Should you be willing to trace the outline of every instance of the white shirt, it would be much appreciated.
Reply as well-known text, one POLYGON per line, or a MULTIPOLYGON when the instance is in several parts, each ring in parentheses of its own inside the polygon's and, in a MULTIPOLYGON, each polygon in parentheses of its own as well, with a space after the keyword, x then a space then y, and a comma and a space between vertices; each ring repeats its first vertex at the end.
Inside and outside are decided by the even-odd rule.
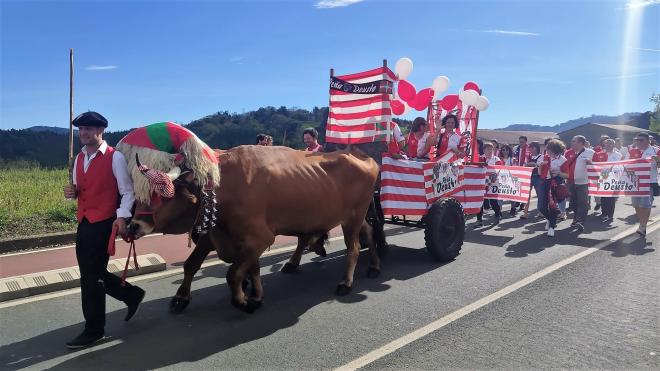
POLYGON ((583 185, 588 184, 588 180, 587 165, 586 161, 591 160, 595 152, 593 149, 585 148, 583 152, 574 160, 574 165, 575 165, 573 177, 574 184, 579 185, 583 185))
POLYGON ((405 140, 405 138, 398 124, 394 123, 393 134, 394 140, 398 143, 405 140))
POLYGON ((497 162, 501 161, 499 157, 495 156, 490 157, 492 158, 487 159, 487 165, 497 165, 497 162))
POLYGON ((430 136, 430 132, 426 131, 423 135, 418 141, 417 153, 417 157, 420 158, 428 157, 428 152, 424 153, 424 148, 426 144, 426 142, 430 136))
POLYGON ((512 166, 513 162, 513 158, 511 157, 506 158, 508 159, 501 159, 501 161, 502 161, 504 165, 508 166, 512 166))
POLYGON ((559 157, 554 158, 550 157, 550 164, 549 170, 547 175, 547 179, 551 179, 553 173, 557 172, 556 173, 560 172, 561 168, 561 166, 568 160, 562 155, 557 156, 559 157))
MULTIPOLYGON (((643 152, 641 158, 648 159, 653 157, 654 156, 658 155, 658 148, 652 146, 648 146, 643 152)), ((657 183, 658 181, 658 177, 657 162, 655 161, 651 161, 651 167, 650 182, 653 183, 657 183)))
MULTIPOLYGON (((131 177, 128 171, 126 159, 121 152, 115 150, 112 160, 112 170, 117 182, 119 193, 121 197, 120 205, 116 212, 117 217, 127 218, 132 216, 131 210, 135 201, 133 186, 131 177)), ((96 152, 89 156, 86 150, 86 146, 83 147, 81 151, 84 155, 83 170, 86 173, 92 161, 100 151, 104 155, 108 147, 107 143, 104 140, 96 152)), ((77 184, 76 172, 78 157, 76 155, 73 168, 73 184, 77 184)))
POLYGON ((628 147, 624 146, 620 147, 622 148, 616 148, 615 146, 615 150, 619 151, 621 153, 622 157, 622 159, 627 159, 629 155, 629 151, 628 147))
POLYGON ((608 156, 607 161, 610 162, 619 161, 623 159, 623 155, 619 152, 615 150, 611 152, 606 152, 608 156))
POLYGON ((449 136, 448 141, 448 150, 456 149, 459 147, 461 136, 455 132, 451 132, 449 136))

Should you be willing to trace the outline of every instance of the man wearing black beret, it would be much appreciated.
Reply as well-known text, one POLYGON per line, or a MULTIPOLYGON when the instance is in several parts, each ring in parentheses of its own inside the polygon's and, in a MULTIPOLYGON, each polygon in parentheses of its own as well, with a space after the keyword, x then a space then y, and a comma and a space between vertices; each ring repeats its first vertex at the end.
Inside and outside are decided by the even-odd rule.
POLYGON ((86 347, 104 338, 105 314, 105 293, 123 302, 129 307, 124 321, 130 320, 135 315, 145 295, 145 290, 127 283, 122 287, 120 278, 106 271, 109 258, 107 250, 108 242, 114 227, 121 236, 126 234, 126 219, 130 218, 135 198, 132 182, 124 156, 102 140, 102 135, 109 122, 99 113, 89 111, 74 118, 73 125, 77 127, 80 141, 84 146, 74 161, 73 184, 64 188, 64 194, 67 199, 78 199, 77 215, 78 225, 76 239, 76 252, 80 273, 82 309, 85 320, 85 328, 81 334, 65 345, 71 349, 86 347))

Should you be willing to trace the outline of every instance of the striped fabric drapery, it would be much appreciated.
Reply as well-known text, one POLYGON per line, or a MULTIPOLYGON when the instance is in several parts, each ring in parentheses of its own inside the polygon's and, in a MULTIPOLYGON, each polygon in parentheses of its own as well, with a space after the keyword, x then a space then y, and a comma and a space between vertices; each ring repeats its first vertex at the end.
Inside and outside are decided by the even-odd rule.
MULTIPOLYGON (((433 167, 438 163, 447 162, 445 158, 431 162, 425 162, 395 159, 384 155, 381 170, 381 183, 380 196, 382 209, 385 215, 425 215, 429 206, 441 196, 436 193, 432 187, 433 167)), ((486 185, 485 179, 486 175, 485 167, 459 164, 460 168, 459 174, 460 186, 442 195, 442 197, 453 197, 461 203, 465 214, 477 214, 483 202, 486 185)))

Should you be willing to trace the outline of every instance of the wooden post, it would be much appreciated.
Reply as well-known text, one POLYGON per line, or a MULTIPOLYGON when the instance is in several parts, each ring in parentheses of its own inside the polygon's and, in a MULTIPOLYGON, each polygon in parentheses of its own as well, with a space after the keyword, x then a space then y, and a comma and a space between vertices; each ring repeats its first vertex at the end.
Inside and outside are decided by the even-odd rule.
MULTIPOLYGON (((387 122, 386 124, 385 122, 386 132, 386 142, 389 144, 392 139, 393 130, 394 126, 391 122, 387 122)), ((384 75, 387 68, 387 59, 383 59, 383 71, 384 75)))
MULTIPOLYGON (((479 157, 478 148, 478 134, 477 136, 478 128, 478 121, 480 112, 478 109, 477 112, 475 119, 473 140, 474 139, 471 144, 472 146, 470 155, 469 162, 478 162, 479 157)), ((483 91, 481 88, 479 91, 479 95, 481 96, 483 91)))
POLYGON ((68 162, 69 180, 70 184, 73 184, 73 165, 74 161, 73 150, 73 122, 74 118, 73 103, 73 87, 74 69, 73 50, 71 47, 70 52, 70 82, 69 107, 70 111, 69 118, 69 125, 68 158, 68 162))
MULTIPOLYGON (((328 126, 330 123, 330 118, 331 102, 332 96, 329 91, 328 115, 328 117, 326 123, 326 132, 325 139, 326 145, 328 142, 327 132, 328 130, 328 126)), ((333 76, 334 78, 334 70, 332 67, 330 70, 330 80, 329 84, 331 83, 332 79, 333 76)), ((337 142, 335 142, 334 148, 337 148, 337 142)))

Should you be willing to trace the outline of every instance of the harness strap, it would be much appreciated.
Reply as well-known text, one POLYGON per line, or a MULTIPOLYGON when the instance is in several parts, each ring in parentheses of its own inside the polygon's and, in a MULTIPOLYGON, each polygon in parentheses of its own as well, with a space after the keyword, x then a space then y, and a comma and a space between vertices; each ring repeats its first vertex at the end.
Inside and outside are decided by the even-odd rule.
POLYGON ((126 279, 129 265, 131 256, 131 252, 132 252, 134 264, 136 270, 139 270, 139 266, 138 264, 136 252, 135 242, 131 237, 130 239, 129 252, 127 258, 124 270, 122 274, 121 280, 122 280, 121 284, 122 288, 126 283, 126 279))

